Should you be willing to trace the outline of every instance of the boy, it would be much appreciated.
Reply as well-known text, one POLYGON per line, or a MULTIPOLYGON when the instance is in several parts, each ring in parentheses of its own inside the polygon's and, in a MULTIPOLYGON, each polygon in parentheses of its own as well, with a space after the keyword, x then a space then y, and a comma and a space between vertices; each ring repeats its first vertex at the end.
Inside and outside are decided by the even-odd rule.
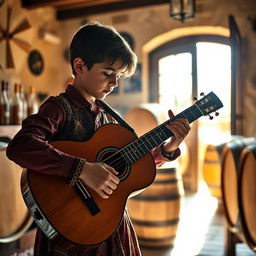
MULTIPOLYGON (((62 140, 83 141, 88 140, 99 126, 109 122, 117 122, 102 105, 99 100, 103 100, 118 84, 118 78, 123 77, 130 77, 134 72, 138 60, 129 46, 114 28, 101 25, 95 21, 80 28, 73 37, 70 47, 70 58, 74 79, 73 84, 68 86, 65 92, 56 97, 50 97, 40 108, 39 112, 23 121, 22 128, 16 135, 8 146, 7 151, 7 156, 23 167, 28 168, 43 174, 54 175, 65 177, 72 187, 79 178, 86 185, 95 191, 98 195, 107 200, 118 186, 119 182, 116 170, 104 163, 94 163, 88 162, 84 159, 66 154, 56 149, 48 143, 49 141, 62 140)), ((137 256, 141 255, 136 236, 133 227, 126 211, 118 228, 111 237, 96 246, 88 247, 73 246, 68 249, 68 241, 49 240, 39 228, 37 232, 34 255, 39 256, 55 255, 82 256, 88 255, 97 256, 103 255, 124 256, 137 256)), ((157 147, 151 152, 157 165, 161 165, 167 160, 174 160, 181 154, 178 147, 190 130, 189 122, 185 119, 178 119, 167 126, 174 134, 170 141, 157 147)))

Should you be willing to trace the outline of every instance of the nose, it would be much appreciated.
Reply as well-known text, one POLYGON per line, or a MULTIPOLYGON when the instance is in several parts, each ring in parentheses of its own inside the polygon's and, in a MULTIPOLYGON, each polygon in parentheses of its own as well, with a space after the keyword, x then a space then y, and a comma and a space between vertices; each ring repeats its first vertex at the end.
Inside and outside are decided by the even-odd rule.
POLYGON ((115 87, 118 86, 118 80, 119 80, 118 76, 115 75, 111 78, 110 83, 111 85, 115 87))

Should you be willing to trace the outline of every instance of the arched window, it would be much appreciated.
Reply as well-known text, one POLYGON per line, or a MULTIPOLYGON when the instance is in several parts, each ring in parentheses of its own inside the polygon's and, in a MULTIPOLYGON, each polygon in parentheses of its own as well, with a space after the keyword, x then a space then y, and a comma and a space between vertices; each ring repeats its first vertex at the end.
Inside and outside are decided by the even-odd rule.
POLYGON ((205 117, 200 118, 192 127, 193 132, 186 141, 189 146, 190 153, 193 154, 191 158, 192 164, 189 173, 186 174, 189 181, 185 185, 189 186, 192 190, 196 190, 197 186, 197 181, 202 177, 201 166, 203 161, 205 149, 208 144, 216 144, 229 140, 231 133, 231 52, 229 38, 223 36, 213 35, 196 35, 192 36, 187 36, 173 40, 162 45, 149 53, 149 102, 154 102, 159 103, 168 109, 172 109, 175 115, 193 104, 193 97, 198 96, 202 91, 206 94, 213 90, 225 105, 220 111, 220 115, 211 121, 205 117))

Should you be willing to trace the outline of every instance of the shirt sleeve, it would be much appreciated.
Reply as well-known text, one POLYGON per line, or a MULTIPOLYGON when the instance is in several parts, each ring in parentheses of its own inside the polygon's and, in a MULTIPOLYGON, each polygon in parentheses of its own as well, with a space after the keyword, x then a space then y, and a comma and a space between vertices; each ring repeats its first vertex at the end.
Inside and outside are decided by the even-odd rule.
POLYGON ((65 122, 65 111, 54 97, 50 97, 40 108, 38 113, 30 116, 23 121, 21 130, 17 133, 8 145, 6 153, 8 158, 12 160, 22 167, 30 169, 45 174, 61 176, 69 178, 70 174, 74 168, 76 157, 67 154, 56 149, 47 142, 52 138, 61 130, 65 122))
POLYGON ((154 159, 156 166, 157 167, 158 167, 162 166, 165 162, 177 160, 176 159, 180 156, 181 152, 179 148, 178 148, 174 151, 173 152, 170 156, 168 156, 164 154, 162 146, 164 144, 161 144, 152 150, 151 153, 154 159))

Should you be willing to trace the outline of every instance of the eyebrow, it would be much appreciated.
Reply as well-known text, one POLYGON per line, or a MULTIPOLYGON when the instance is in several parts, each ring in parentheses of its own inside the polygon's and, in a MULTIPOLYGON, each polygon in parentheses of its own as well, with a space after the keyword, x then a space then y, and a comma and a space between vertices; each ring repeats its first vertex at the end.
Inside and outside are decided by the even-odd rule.
POLYGON ((118 69, 113 68, 112 63, 113 65, 112 61, 111 63, 105 63, 105 66, 102 68, 110 70, 115 72, 116 71, 125 69, 126 68, 122 65, 120 65, 120 67, 116 68, 118 69))
POLYGON ((124 69, 119 68, 121 69, 119 70, 123 70, 121 71, 118 70, 120 69, 115 69, 111 67, 106 66, 108 67, 103 67, 103 69, 109 70, 116 73, 120 75, 120 74, 124 74, 125 73, 124 69))
POLYGON ((109 67, 104 67, 104 69, 110 70, 113 71, 117 71, 113 68, 109 67))

